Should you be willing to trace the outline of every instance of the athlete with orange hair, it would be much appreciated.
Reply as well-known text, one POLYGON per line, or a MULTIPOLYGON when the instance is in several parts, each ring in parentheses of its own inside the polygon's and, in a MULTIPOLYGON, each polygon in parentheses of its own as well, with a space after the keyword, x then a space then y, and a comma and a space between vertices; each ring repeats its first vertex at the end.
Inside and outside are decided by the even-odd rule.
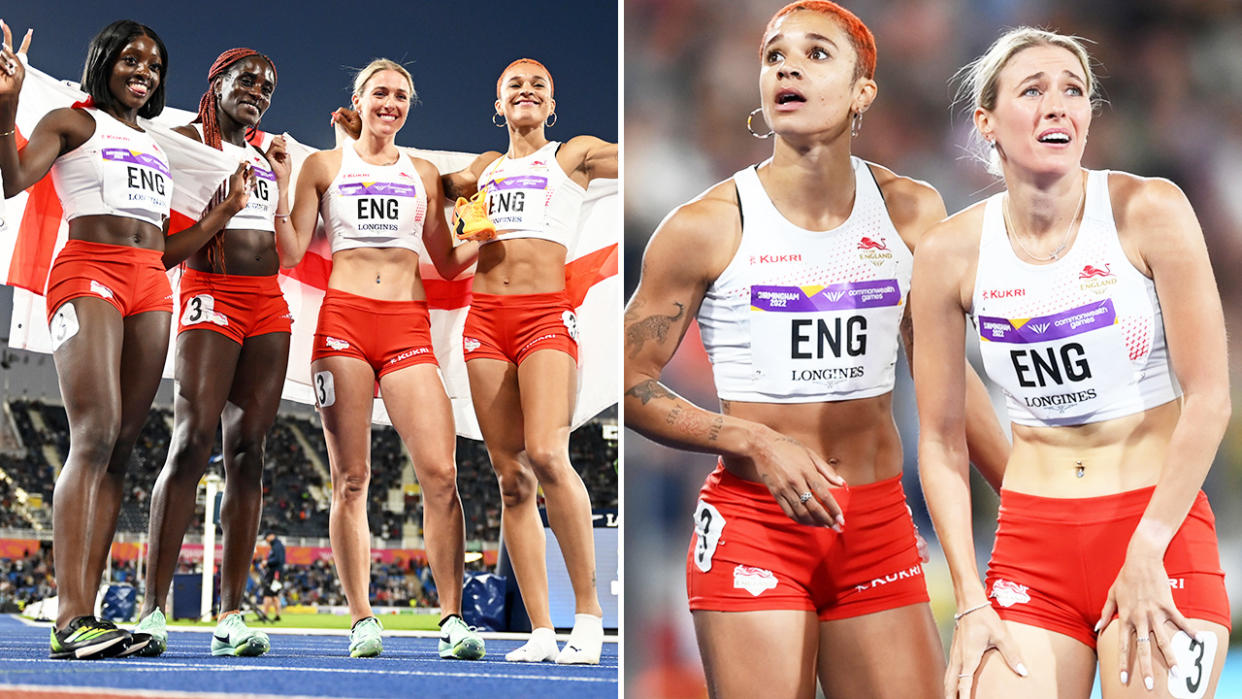
POLYGON ((235 48, 220 54, 208 71, 209 87, 201 99, 195 123, 175 129, 183 135, 224 151, 251 165, 256 184, 246 208, 236 214, 210 243, 189 256, 181 278, 176 366, 177 389, 173 435, 166 462, 153 489, 149 527, 148 572, 142 619, 137 629, 153 636, 143 655, 158 655, 166 649, 167 630, 163 611, 184 535, 193 514, 195 494, 223 416, 223 456, 226 479, 221 514, 224 542, 218 622, 211 644, 213 655, 259 655, 271 648, 267 634, 246 628, 239 610, 255 545, 261 510, 265 436, 273 423, 280 399, 289 351, 291 318, 276 277, 280 265, 278 249, 290 249, 297 243, 289 218, 287 182, 290 166, 283 138, 277 137, 265 154, 246 140, 248 131, 255 128, 269 106, 277 81, 273 60, 251 49, 235 48))
MULTIPOLYGON (((671 213, 652 236, 644 255, 641 281, 625 312, 625 414, 627 426, 666 446, 721 455, 701 491, 686 565, 689 600, 711 696, 813 697, 817 679, 827 697, 936 697, 946 661, 929 605, 914 526, 901 483, 902 447, 891 412, 898 341, 914 356, 908 309, 913 251, 924 232, 946 215, 941 198, 932 187, 851 155, 852 140, 876 95, 874 37, 856 16, 832 2, 795 2, 775 13, 761 37, 760 108, 770 131, 756 137, 774 137, 772 159, 744 169, 671 213), (695 317, 713 369, 721 413, 700 409, 662 385, 659 378, 695 317)), ((972 455, 991 483, 997 483, 1008 447, 979 380, 969 383, 972 455)))
POLYGON ((523 57, 507 66, 499 76, 493 122, 507 129, 510 144, 505 154, 486 166, 478 178, 479 203, 485 200, 492 236, 481 242, 470 310, 463 333, 465 357, 475 411, 502 493, 502 533, 533 629, 531 640, 505 657, 513 661, 598 664, 603 640, 602 613, 596 589, 594 545, 589 494, 569 459, 568 444, 577 385, 577 323, 565 285, 565 266, 586 188, 592 179, 617 177, 617 146, 592 136, 577 136, 562 142, 548 140, 544 130, 556 122, 552 77, 540 62, 523 57), (562 549, 576 601, 574 627, 564 649, 557 648, 549 609, 545 540, 535 495, 540 486, 545 496, 548 521, 562 549))

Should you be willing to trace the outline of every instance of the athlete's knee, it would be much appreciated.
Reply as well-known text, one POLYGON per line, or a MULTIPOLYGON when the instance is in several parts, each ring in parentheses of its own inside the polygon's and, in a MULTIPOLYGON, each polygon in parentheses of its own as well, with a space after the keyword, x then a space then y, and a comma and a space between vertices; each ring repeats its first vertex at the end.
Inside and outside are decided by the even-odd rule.
POLYGON ((231 437, 225 447, 229 462, 232 464, 232 469, 240 474, 244 480, 249 481, 261 476, 265 449, 265 434, 261 433, 244 433, 231 437))
POLYGON ((509 507, 520 505, 530 500, 534 495, 538 484, 533 474, 528 469, 520 468, 498 473, 498 478, 502 499, 504 506, 509 507))
POLYGON ((364 500, 367 496, 370 478, 369 466, 366 470, 358 469, 339 474, 334 477, 332 487, 334 500, 340 502, 353 502, 364 500))
POLYGON ((80 421, 70 426, 70 458, 78 462, 95 467, 107 467, 110 461, 120 433, 120 416, 99 416, 92 419, 80 421))
POLYGON ((457 498, 457 472, 456 465, 450 458, 436 463, 426 464, 419 469, 418 478, 421 489, 428 500, 448 500, 457 498))
POLYGON ((205 462, 215 442, 217 422, 208 425, 209 421, 187 420, 176 425, 170 447, 170 463, 179 464, 205 462))
POLYGON ((528 442, 526 451, 527 457, 536 477, 542 485, 553 485, 572 474, 572 469, 565 446, 559 442, 543 443, 536 443, 528 442))

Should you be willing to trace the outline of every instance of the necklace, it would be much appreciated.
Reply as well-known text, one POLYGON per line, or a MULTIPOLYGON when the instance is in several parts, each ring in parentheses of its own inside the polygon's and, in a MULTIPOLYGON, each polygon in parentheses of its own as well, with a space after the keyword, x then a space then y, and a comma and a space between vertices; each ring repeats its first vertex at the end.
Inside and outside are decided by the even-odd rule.
POLYGON ((1009 212, 1009 197, 1007 192, 1002 209, 1003 216, 1009 236, 1016 242, 1019 248, 1028 258, 1040 262, 1049 262, 1057 259, 1065 250, 1069 242, 1073 226, 1078 217, 1085 199, 1085 186, 1080 193, 1080 199, 1074 210, 1061 243, 1047 256, 1043 257, 1032 254, 1026 247, 1017 233, 1016 226, 1012 223, 1009 212))

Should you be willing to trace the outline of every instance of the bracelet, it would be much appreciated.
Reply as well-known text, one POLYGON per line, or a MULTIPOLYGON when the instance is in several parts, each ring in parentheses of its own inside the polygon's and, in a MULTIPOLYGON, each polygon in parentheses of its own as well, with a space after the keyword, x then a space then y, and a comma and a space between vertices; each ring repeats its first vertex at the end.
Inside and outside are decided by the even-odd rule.
POLYGON ((985 602, 976 606, 954 614, 953 618, 955 625, 962 618, 971 613, 991 606, 990 602, 985 602))
POLYGON ((286 213, 287 214, 282 214, 278 212, 273 214, 275 218, 287 221, 290 219, 290 214, 286 213))
POLYGON ((16 131, 15 125, 14 128, 7 131, 0 132, 0 137, 5 137, 13 135, 16 131))

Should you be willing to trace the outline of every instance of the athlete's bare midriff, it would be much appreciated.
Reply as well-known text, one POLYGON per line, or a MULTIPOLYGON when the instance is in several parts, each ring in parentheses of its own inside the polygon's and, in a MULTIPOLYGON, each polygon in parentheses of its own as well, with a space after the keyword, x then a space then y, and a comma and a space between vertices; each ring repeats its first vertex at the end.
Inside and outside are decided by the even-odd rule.
MULTIPOLYGON (((784 404, 727 401, 723 409, 728 415, 763 424, 798 441, 819 455, 851 485, 862 485, 893 477, 901 474, 903 461, 901 441, 892 414, 892 392, 883 395, 853 400, 816 403, 784 404)), ((752 460, 725 457, 724 466, 736 476, 753 481, 760 481, 752 460)))
POLYGON ((473 290, 480 293, 495 294, 527 294, 550 293, 562 290, 565 286, 566 247, 548 240, 532 238, 517 238, 510 240, 502 240, 481 246, 473 283, 473 290))
POLYGON ((419 271, 419 254, 404 248, 355 248, 334 253, 332 257, 333 266, 329 281, 329 288, 377 300, 394 301, 425 300, 426 296, 419 271))
POLYGON ((1004 476, 1003 487, 1008 490, 1052 498, 1087 498, 1124 492, 1154 485, 1160 477, 1173 430, 1180 415, 1180 400, 1175 400, 1139 413, 1106 421, 1075 426, 1049 427, 1013 426, 1013 446, 1004 476))
POLYGON ((222 238, 222 259, 216 260, 217 248, 214 240, 208 242, 186 260, 187 266, 198 271, 220 273, 245 276, 267 276, 275 274, 280 270, 273 232, 248 229, 226 229, 220 234, 222 238))
POLYGON ((68 239, 88 242, 164 251, 164 234, 161 228, 145 221, 129 217, 105 214, 79 216, 69 222, 68 239))

